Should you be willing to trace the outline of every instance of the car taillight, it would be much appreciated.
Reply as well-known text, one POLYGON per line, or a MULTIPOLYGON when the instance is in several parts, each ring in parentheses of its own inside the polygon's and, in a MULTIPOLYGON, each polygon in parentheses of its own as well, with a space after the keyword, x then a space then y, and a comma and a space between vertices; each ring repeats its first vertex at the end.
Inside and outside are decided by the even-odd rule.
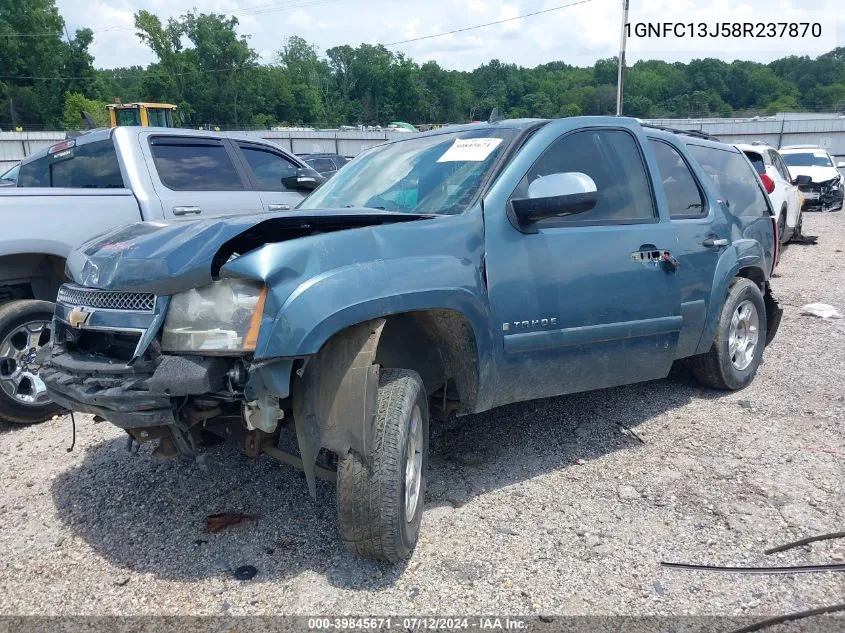
POLYGON ((761 180, 767 193, 770 194, 775 190, 775 182, 771 177, 766 174, 761 174, 760 177, 761 180))

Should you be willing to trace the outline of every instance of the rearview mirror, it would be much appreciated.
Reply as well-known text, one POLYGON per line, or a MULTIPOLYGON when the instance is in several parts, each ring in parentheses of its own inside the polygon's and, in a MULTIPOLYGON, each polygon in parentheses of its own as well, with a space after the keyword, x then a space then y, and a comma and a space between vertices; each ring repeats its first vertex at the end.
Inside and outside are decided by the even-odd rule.
POLYGON ((598 201, 596 183, 587 175, 580 172, 567 172, 547 175, 536 179, 528 186, 527 198, 513 199, 511 203, 515 218, 520 227, 524 228, 540 220, 553 217, 564 217, 585 212, 594 208, 598 201))
POLYGON ((807 175, 798 175, 794 180, 794 184, 801 186, 805 186, 811 184, 812 180, 811 176, 807 175))
POLYGON ((325 182, 326 179, 316 171, 310 168, 298 168, 293 175, 281 178, 282 184, 286 189, 300 191, 312 191, 325 182))

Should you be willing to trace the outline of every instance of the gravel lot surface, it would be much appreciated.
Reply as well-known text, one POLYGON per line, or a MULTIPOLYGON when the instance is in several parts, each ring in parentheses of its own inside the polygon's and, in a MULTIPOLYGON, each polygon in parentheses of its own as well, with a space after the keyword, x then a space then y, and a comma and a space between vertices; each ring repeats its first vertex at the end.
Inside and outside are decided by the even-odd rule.
POLYGON ((660 569, 661 560, 732 565, 777 565, 845 562, 845 538, 766 557, 765 548, 815 534, 845 530, 845 390, 845 322, 799 315, 802 304, 828 302, 845 313, 845 213, 807 215, 804 232, 820 236, 818 246, 790 246, 784 254, 773 286, 785 309, 783 324, 752 387, 733 395, 702 390, 682 373, 662 381, 505 407, 489 413, 433 425, 429 490, 419 546, 406 564, 389 565, 359 560, 345 552, 336 533, 334 487, 319 482, 317 503, 310 501, 302 474, 267 457, 251 461, 233 447, 214 447, 203 464, 150 461, 148 446, 135 455, 126 452, 124 434, 111 425, 80 414, 76 449, 69 454, 70 424, 65 417, 34 427, 0 426, 0 613, 5 614, 425 614, 728 614, 761 617, 843 601, 845 577, 842 573, 767 576, 682 572, 660 569), (219 512, 243 512, 255 518, 212 535, 203 532, 205 516, 219 512), (255 565, 259 574, 249 582, 238 582, 230 571, 242 565, 255 565), (645 444, 623 431, 619 423, 632 428, 645 444))

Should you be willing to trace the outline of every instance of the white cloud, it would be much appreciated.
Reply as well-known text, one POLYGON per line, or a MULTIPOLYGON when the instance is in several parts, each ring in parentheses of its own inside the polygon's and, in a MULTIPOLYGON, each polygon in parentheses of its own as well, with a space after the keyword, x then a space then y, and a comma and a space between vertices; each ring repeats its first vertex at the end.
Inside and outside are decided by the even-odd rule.
MULTIPOLYGON (((480 0, 337 0, 316 6, 267 11, 267 0, 213 0, 201 6, 200 11, 236 12, 242 34, 251 35, 250 42, 264 60, 270 58, 283 38, 299 34, 323 50, 340 44, 385 43, 420 37, 560 6, 564 0, 510 0, 505 3, 480 0)), ((577 65, 591 65, 596 59, 617 55, 621 22, 621 0, 591 0, 583 4, 493 26, 409 43, 393 47, 421 63, 431 59, 448 68, 471 69, 493 58, 528 66, 560 60, 577 65)), ((196 8, 197 0, 93 0, 56 0, 70 30, 88 25, 96 32, 92 52, 100 68, 150 63, 155 58, 135 37, 132 14, 141 8, 155 12, 164 20, 196 8), (117 25, 118 30, 103 30, 117 25)), ((630 21, 683 22, 695 11, 710 4, 708 16, 717 21, 780 21, 786 16, 812 16, 803 0, 639 0, 631 3, 630 21)), ((712 47, 704 54, 730 60, 738 58, 768 61, 784 55, 783 51, 770 51, 760 41, 736 41, 733 46, 712 47)), ((632 41, 628 57, 631 63, 644 57, 678 61, 704 56, 701 51, 663 49, 639 51, 632 41)), ((839 42, 845 42, 845 11, 824 22, 825 33, 834 28, 839 42)), ((843 0, 815 0, 812 9, 836 10, 843 0)))

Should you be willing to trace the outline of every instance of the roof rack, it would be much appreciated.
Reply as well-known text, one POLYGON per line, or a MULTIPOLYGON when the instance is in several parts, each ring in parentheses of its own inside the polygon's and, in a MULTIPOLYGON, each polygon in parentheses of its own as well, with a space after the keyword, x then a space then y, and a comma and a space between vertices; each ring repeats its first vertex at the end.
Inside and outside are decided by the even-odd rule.
POLYGON ((644 124, 641 126, 645 127, 670 132, 676 134, 684 135, 714 141, 721 141, 718 138, 705 132, 698 130, 686 130, 650 124, 644 124))

